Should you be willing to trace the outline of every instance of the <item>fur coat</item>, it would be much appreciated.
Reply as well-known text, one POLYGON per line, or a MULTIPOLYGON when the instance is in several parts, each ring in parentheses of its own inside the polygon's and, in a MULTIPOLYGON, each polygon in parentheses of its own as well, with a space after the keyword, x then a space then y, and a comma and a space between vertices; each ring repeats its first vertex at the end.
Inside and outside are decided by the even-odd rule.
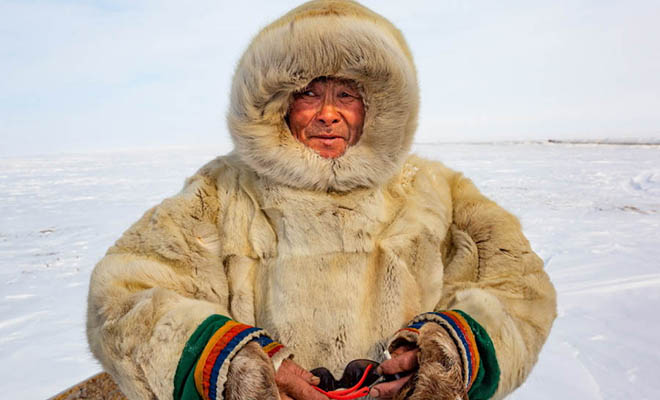
POLYGON ((89 292, 87 330, 90 348, 129 398, 171 398, 177 363, 189 337, 209 315, 220 314, 263 329, 289 349, 299 364, 308 369, 323 366, 338 374, 352 358, 380 359, 389 338, 419 313, 459 308, 481 324, 492 339, 501 373, 496 398, 500 398, 519 386, 529 373, 548 334, 556 313, 555 293, 539 259, 530 248, 517 219, 481 194, 470 180, 440 164, 408 154, 417 122, 419 91, 412 56, 400 32, 389 21, 352 1, 321 0, 302 4, 258 33, 238 64, 233 80, 228 124, 235 146, 234 152, 209 162, 186 182, 181 192, 151 209, 120 238, 93 270, 89 292), (324 159, 291 136, 285 118, 292 95, 320 75, 347 78, 359 83, 367 112, 360 141, 337 159, 324 159))

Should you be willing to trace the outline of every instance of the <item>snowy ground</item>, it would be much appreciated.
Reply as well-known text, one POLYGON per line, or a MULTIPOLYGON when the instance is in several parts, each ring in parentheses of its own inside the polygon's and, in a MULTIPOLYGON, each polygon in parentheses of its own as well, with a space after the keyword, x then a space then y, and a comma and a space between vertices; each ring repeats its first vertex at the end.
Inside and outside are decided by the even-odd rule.
MULTIPOLYGON (((519 216, 535 250, 543 259, 559 294, 559 315, 549 339, 529 380, 510 398, 519 399, 657 399, 660 392, 660 338, 660 148, 656 146, 574 145, 556 144, 496 144, 452 145, 417 145, 415 150, 421 155, 440 160, 470 176, 485 193, 519 216)), ((90 272, 107 247, 147 208, 179 190, 184 179, 220 150, 216 149, 171 149, 146 152, 140 151, 0 159, 0 389, 3 398, 43 399, 101 370, 87 350, 84 329, 86 297, 90 272)))

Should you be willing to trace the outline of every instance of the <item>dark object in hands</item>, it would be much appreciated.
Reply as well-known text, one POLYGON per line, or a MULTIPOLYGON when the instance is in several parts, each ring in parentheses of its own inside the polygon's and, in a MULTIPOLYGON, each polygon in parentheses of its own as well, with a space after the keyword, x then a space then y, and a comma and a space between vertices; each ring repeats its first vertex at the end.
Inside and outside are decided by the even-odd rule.
MULTIPOLYGON (((356 385, 362 377, 370 364, 372 366, 364 381, 360 387, 371 386, 381 376, 376 373, 379 364, 375 361, 364 359, 350 361, 344 369, 341 379, 337 380, 327 368, 321 367, 309 371, 321 379, 321 383, 317 386, 327 392, 335 390, 350 388, 356 385)), ((393 380, 395 376, 391 376, 391 379, 386 379, 390 376, 386 376, 384 380, 393 380)))
POLYGON ((345 368, 341 378, 338 381, 327 368, 322 367, 311 370, 312 374, 320 378, 320 383, 316 386, 326 392, 330 392, 350 388, 355 390, 367 387, 371 387, 374 383, 378 383, 395 380, 400 378, 399 376, 389 375, 380 376, 376 371, 379 363, 375 361, 366 359, 359 359, 349 362, 345 368), (357 387, 353 387, 359 383, 361 384, 357 387))
POLYGON ((352 387, 360 381, 369 365, 372 365, 372 367, 363 383, 360 387, 369 386, 380 377, 376 372, 379 363, 366 359, 359 359, 349 362, 345 368, 341 378, 337 381, 327 368, 322 367, 311 370, 312 374, 320 378, 320 382, 318 387, 328 392, 352 387))

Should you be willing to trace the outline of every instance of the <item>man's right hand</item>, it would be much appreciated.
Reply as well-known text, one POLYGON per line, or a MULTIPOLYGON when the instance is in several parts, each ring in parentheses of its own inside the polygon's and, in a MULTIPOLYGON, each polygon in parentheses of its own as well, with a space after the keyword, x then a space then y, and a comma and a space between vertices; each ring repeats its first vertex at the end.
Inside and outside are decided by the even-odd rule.
POLYGON ((319 392, 313 387, 320 383, 320 379, 291 360, 284 360, 276 372, 275 380, 282 400, 330 400, 326 396, 319 392))

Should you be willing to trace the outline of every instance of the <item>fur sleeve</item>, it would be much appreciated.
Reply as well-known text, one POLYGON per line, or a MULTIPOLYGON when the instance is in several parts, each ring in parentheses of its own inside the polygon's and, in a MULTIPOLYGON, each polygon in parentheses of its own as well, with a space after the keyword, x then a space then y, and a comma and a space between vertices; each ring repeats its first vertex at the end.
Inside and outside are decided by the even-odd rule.
POLYGON ((97 265, 92 273, 88 300, 87 333, 91 350, 129 398, 172 398, 174 372, 186 342, 200 324, 211 314, 229 315, 227 280, 218 256, 220 239, 216 223, 219 207, 215 182, 207 176, 197 175, 189 180, 182 192, 151 209, 122 236, 97 265))
POLYGON ((452 183, 453 223, 451 229, 452 244, 445 270, 445 284, 443 296, 436 309, 459 309, 465 311, 485 328, 493 342, 501 372, 499 386, 494 398, 502 398, 522 383, 530 372, 547 337, 556 314, 556 296, 554 288, 543 268, 543 262, 531 249, 528 241, 523 235, 519 220, 492 201, 483 196, 471 181, 455 173, 452 183))

